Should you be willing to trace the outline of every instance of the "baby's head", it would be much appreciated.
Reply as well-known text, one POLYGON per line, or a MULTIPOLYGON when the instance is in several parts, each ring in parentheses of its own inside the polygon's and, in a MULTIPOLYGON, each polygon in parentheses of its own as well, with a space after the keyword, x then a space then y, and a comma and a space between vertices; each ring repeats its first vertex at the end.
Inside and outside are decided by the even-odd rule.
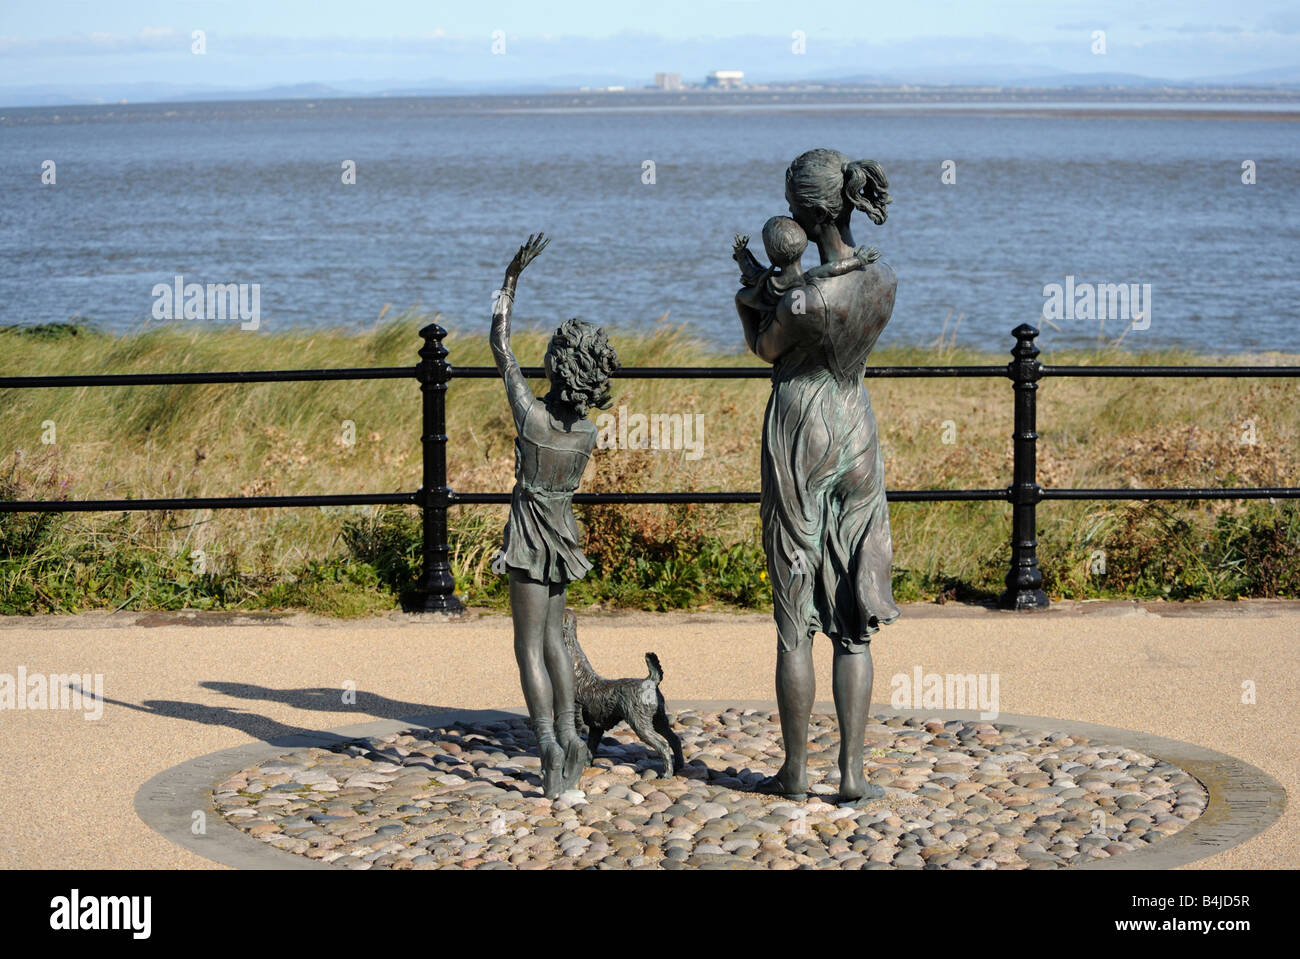
POLYGON ((766 253, 773 266, 779 267, 784 270, 792 266, 798 267, 803 253, 807 247, 808 241, 805 231, 794 219, 784 216, 776 216, 771 218, 763 226, 762 237, 766 253))

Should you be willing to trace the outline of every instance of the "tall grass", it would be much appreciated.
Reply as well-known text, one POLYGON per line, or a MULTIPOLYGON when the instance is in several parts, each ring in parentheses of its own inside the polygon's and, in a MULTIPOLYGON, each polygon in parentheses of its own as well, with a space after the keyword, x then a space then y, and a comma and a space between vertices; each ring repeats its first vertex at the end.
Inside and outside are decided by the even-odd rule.
MULTIPOLYGON (((0 498, 126 498, 413 490, 420 484, 419 393, 414 379, 350 382, 1 390, 0 498)), ((391 609, 418 569, 419 518, 413 509, 326 508, 0 516, 0 612, 68 611, 91 608, 301 608, 345 616, 391 609)), ((1048 486, 1298 485, 1300 413, 1295 384, 1282 380, 1047 380, 1039 388, 1039 481, 1048 486)), ((1293 505, 1212 503, 1162 506, 1051 502, 1040 507, 1040 552, 1048 588, 1057 597, 1126 596, 1213 598, 1300 593, 1300 515, 1293 505)), ((571 602, 643 608, 764 607, 770 600, 753 506, 579 507, 593 573, 570 588, 571 602)), ((413 365, 425 316, 407 313, 360 333, 303 330, 271 334, 170 326, 117 337, 68 326, 0 330, 0 375, 413 365)), ((1011 466, 1011 392, 1005 380, 870 381, 891 488, 1006 486, 1011 466)), ((597 450, 582 484, 585 490, 756 490, 766 380, 618 380, 614 400, 632 412, 704 414, 703 456, 691 460, 681 450, 597 450)), ((901 599, 988 599, 1000 591, 1008 555, 1009 507, 998 502, 892 505, 896 592, 901 599)), ((454 381, 448 394, 449 480, 456 490, 509 490, 513 481, 513 430, 501 385, 495 380, 454 381)), ((490 570, 507 513, 504 507, 456 507, 451 514, 452 561, 460 593, 473 605, 504 606, 503 580, 490 570)), ((659 327, 647 334, 612 334, 624 365, 756 365, 755 358, 708 349, 679 328, 659 327)), ((1006 354, 971 350, 945 338, 943 345, 881 349, 874 364, 1001 363, 1006 354)), ((1228 363, 1232 359, 1098 349, 1043 357, 1052 363, 1228 363)), ((455 365, 491 365, 484 329, 452 334, 446 342, 455 365)), ((523 364, 541 363, 544 335, 520 332, 514 344, 523 364)))

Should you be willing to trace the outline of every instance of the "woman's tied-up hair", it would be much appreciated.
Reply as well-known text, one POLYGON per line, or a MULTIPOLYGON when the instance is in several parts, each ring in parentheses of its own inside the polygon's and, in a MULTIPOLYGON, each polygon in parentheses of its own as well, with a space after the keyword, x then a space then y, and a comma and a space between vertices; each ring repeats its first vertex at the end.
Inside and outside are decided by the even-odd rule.
POLYGON ((786 173, 787 192, 792 201, 811 211, 821 211, 825 218, 837 222, 847 218, 850 212, 845 204, 865 213, 877 226, 886 221, 887 205, 891 203, 886 175, 878 161, 864 159, 853 161, 837 150, 815 149, 802 154, 792 162, 786 173))
POLYGON ((546 355, 552 374, 552 393, 562 401, 572 405, 584 417, 590 408, 605 409, 611 405, 609 379, 613 372, 620 368, 620 362, 603 329, 583 320, 574 318, 566 321, 556 330, 549 343, 546 355))

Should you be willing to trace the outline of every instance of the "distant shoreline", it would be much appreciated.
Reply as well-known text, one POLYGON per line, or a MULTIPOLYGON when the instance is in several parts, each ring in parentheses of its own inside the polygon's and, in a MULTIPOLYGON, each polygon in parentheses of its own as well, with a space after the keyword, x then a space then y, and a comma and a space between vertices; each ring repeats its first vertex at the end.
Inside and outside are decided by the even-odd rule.
POLYGON ((696 90, 666 91, 645 89, 617 91, 582 89, 510 94, 421 93, 357 96, 329 93, 283 96, 252 91, 241 97, 228 92, 158 100, 22 105, 0 105, 0 121, 39 114, 154 109, 180 110, 237 104, 242 107, 311 104, 312 108, 371 102, 423 104, 435 103, 448 112, 651 110, 756 110, 785 108, 896 112, 1012 112, 1028 116, 1176 116, 1188 118, 1239 118, 1292 121, 1300 118, 1300 90, 1265 88, 1124 88, 1102 87, 1025 88, 974 86, 885 88, 696 90))

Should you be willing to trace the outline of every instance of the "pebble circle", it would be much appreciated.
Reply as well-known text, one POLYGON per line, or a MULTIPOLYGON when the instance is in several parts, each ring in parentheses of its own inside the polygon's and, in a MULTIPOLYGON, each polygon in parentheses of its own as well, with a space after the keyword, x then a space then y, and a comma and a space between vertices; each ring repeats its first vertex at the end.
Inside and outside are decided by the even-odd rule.
POLYGON ((885 789, 885 797, 858 807, 836 804, 838 735, 833 715, 814 714, 810 726, 809 799, 797 801, 753 791, 758 781, 777 772, 783 757, 776 711, 732 709, 670 713, 688 764, 677 777, 662 779, 659 759, 625 726, 608 733, 579 787, 551 801, 543 798, 535 740, 526 719, 463 722, 294 751, 238 772, 213 787, 213 805, 229 823, 276 848, 350 869, 894 869, 1056 869, 1122 855, 1175 834, 1203 813, 1209 797, 1201 784, 1180 767, 1066 731, 1041 733, 989 722, 875 716, 866 733, 868 778, 885 789))

